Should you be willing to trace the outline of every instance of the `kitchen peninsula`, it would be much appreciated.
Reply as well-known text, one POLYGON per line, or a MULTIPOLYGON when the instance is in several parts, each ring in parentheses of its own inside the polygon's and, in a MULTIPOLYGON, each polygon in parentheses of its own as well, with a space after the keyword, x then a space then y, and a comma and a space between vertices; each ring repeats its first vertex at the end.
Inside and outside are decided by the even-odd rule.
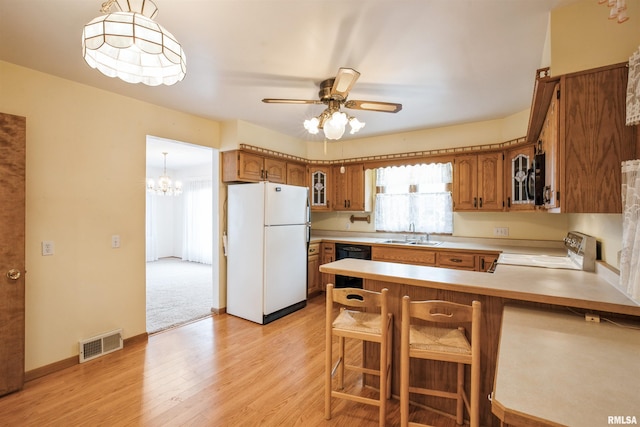
MULTIPOLYGON (((476 299, 482 303, 481 346, 481 425, 499 426, 500 422, 492 413, 491 403, 487 397, 492 393, 497 362, 500 334, 505 304, 556 310, 581 315, 586 312, 598 314, 602 317, 622 317, 628 319, 640 318, 640 306, 596 273, 589 273, 581 271, 504 265, 499 265, 493 274, 481 272, 353 259, 344 259, 320 266, 320 272, 364 278, 364 288, 377 291, 388 287, 390 301, 389 306, 395 317, 393 342, 399 343, 401 298, 407 294, 414 300, 440 299, 467 304, 476 299)), ((399 396, 399 346, 394 344, 392 371, 392 393, 399 396)), ((444 384, 455 384, 455 369, 438 369, 437 382, 444 384)), ((448 404, 436 398, 427 398, 423 403, 450 413, 455 412, 448 404)), ((372 352, 365 346, 365 362, 373 364, 372 352)))

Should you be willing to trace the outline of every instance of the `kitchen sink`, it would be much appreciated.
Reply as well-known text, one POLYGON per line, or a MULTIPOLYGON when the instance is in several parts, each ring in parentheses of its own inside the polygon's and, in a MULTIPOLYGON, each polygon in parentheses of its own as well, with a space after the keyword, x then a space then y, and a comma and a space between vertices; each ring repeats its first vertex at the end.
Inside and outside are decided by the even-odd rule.
POLYGON ((385 243, 402 244, 413 244, 417 242, 415 240, 397 239, 388 239, 386 240, 381 241, 381 243, 385 243))
POLYGON ((416 241, 414 242, 409 243, 411 244, 421 246, 429 246, 433 247, 441 245, 444 242, 438 241, 416 241))
POLYGON ((415 240, 395 239, 387 239, 380 242, 381 243, 401 244, 433 247, 441 245, 444 242, 438 241, 425 241, 415 240))

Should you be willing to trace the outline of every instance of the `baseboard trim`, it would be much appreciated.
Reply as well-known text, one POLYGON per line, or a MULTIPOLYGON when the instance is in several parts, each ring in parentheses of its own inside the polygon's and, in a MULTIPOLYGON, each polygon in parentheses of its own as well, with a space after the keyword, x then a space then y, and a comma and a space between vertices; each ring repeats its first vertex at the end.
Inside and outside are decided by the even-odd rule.
MULTIPOLYGON (((25 383, 45 376, 79 364, 79 356, 76 355, 32 370, 25 372, 25 383)), ((124 347, 148 341, 148 333, 144 333, 125 339, 123 343, 124 347)))
POLYGON ((214 315, 217 315, 226 314, 226 307, 218 308, 213 308, 212 306, 211 311, 214 315))

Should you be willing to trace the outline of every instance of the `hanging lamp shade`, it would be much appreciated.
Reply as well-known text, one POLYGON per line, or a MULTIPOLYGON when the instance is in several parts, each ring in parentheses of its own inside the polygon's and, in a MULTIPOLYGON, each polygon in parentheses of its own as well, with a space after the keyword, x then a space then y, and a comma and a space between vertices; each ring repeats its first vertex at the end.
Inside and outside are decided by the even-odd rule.
POLYGON ((109 77, 117 77, 129 83, 142 83, 149 86, 172 85, 183 79, 186 73, 186 57, 181 46, 173 35, 153 20, 158 10, 151 0, 112 0, 104 3, 102 11, 107 14, 97 17, 84 26, 82 40, 83 56, 88 65, 109 77), (120 10, 109 13, 112 6, 120 10))

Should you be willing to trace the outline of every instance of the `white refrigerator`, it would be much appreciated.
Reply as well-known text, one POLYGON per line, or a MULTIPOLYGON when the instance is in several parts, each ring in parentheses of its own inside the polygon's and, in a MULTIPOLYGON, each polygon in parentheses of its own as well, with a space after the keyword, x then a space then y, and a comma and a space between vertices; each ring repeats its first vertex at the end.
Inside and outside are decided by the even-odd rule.
POLYGON ((227 228, 227 313, 261 324, 268 323, 305 306, 307 295, 307 250, 310 234, 308 191, 306 187, 295 186, 265 182, 228 185, 227 228))

